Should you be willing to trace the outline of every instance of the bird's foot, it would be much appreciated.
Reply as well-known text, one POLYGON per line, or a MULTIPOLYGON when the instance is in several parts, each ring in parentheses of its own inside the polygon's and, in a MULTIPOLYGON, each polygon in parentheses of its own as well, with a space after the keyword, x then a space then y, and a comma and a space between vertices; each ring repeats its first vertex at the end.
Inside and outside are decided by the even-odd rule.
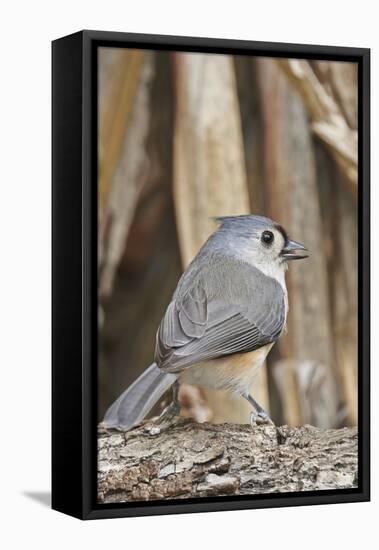
POLYGON ((275 426, 274 422, 272 420, 268 414, 265 410, 261 410, 259 411, 252 411, 250 414, 250 423, 252 427, 254 427, 258 425, 266 425, 275 426))
POLYGON ((250 394, 247 393, 242 395, 254 408, 250 414, 250 423, 252 427, 259 425, 266 425, 275 426, 274 422, 271 419, 269 415, 265 410, 250 394))
POLYGON ((149 432, 153 435, 159 434, 163 430, 168 428, 174 424, 178 418, 181 409, 180 405, 177 401, 173 401, 166 407, 163 410, 157 419, 154 420, 154 423, 149 432))
POLYGON ((178 401, 179 384, 175 382, 172 389, 173 390, 172 401, 168 406, 164 408, 159 417, 154 421, 153 425, 149 429, 149 434, 154 435, 160 434, 161 430, 165 430, 174 424, 180 413, 181 407, 179 400, 178 401))
POLYGON ((164 408, 158 418, 153 419, 152 424, 148 426, 148 430, 147 430, 150 435, 157 435, 168 428, 174 425, 179 415, 181 409, 180 404, 176 402, 172 402, 171 404, 164 408))
POLYGON ((164 408, 160 415, 158 419, 158 422, 165 422, 168 420, 172 420, 172 418, 179 415, 181 409, 180 404, 176 401, 172 401, 168 406, 164 408))

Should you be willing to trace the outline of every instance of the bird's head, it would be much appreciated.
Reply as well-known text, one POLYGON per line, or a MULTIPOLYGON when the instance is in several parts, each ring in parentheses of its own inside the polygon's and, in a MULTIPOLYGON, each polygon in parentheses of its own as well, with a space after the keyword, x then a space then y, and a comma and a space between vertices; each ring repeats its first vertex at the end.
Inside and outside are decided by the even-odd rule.
POLYGON ((217 217, 216 220, 221 224, 217 232, 219 242, 224 242, 225 246, 229 253, 234 254, 239 258, 252 264, 268 275, 276 277, 276 273, 284 272, 288 266, 288 261, 307 258, 308 254, 305 245, 290 239, 283 227, 269 218, 253 215, 242 215, 240 216, 233 216, 217 217))

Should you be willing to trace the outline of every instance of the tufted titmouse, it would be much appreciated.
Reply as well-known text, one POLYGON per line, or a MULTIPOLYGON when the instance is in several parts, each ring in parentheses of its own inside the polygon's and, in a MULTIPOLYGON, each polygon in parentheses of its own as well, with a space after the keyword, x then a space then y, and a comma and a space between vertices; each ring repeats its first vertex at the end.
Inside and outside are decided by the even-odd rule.
POLYGON ((187 383, 209 388, 230 390, 247 399, 254 407, 250 420, 252 424, 256 422, 271 422, 267 413, 249 394, 254 376, 285 327, 288 305, 285 275, 288 260, 300 259, 308 256, 303 245, 289 239, 284 229, 278 224, 267 218, 253 215, 217 217, 220 226, 208 239, 181 277, 173 296, 157 331, 154 363, 109 407, 104 418, 104 426, 127 429, 142 421, 167 389, 173 386, 173 402, 163 411, 163 416, 177 414, 180 409, 177 397, 179 383, 187 383))

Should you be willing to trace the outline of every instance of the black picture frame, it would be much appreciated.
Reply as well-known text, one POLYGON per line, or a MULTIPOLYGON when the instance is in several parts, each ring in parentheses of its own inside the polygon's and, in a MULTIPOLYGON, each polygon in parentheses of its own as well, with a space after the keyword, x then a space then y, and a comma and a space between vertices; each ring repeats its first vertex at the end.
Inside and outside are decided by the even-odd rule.
POLYGON ((53 184, 52 205, 53 219, 52 280, 52 507, 56 510, 84 519, 260 508, 365 501, 370 499, 370 180, 370 50, 361 48, 276 43, 94 31, 82 31, 54 41, 52 45, 52 128, 53 184), (358 399, 359 423, 359 485, 357 489, 262 495, 245 497, 203 498, 199 500, 185 500, 129 503, 114 505, 100 505, 96 503, 96 434, 97 288, 97 50, 99 46, 253 55, 296 57, 357 62, 359 86, 359 189, 358 204, 359 244, 359 394, 358 399))

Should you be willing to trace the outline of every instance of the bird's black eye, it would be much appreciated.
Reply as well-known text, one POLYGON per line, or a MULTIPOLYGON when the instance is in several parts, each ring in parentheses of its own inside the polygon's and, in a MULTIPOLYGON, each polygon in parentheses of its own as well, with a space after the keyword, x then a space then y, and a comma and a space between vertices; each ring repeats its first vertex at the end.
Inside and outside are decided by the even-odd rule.
POLYGON ((270 245, 273 243, 274 239, 274 234, 270 231, 266 230, 262 233, 261 237, 261 241, 266 245, 270 245))

